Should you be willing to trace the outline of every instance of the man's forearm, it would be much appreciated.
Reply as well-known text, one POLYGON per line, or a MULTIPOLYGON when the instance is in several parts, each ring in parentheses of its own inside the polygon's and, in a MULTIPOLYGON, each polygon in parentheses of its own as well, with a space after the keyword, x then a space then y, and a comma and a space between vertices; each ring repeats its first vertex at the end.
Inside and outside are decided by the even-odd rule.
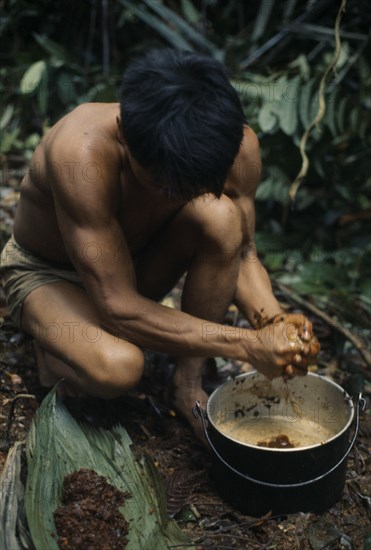
POLYGON ((264 325, 264 323, 275 315, 283 311, 273 294, 271 283, 267 272, 259 260, 256 254, 252 256, 249 256, 242 260, 239 273, 235 298, 235 302, 238 308, 254 327, 258 328, 264 325))
POLYGON ((238 327, 232 327, 197 318, 180 311, 160 305, 137 294, 122 304, 118 302, 110 314, 102 316, 102 324, 110 332, 137 345, 141 348, 183 356, 197 356, 201 357, 222 356, 247 361, 250 347, 253 348, 257 338, 256 332, 238 327))
MULTIPOLYGON (((115 308, 111 307, 101 317, 103 326, 111 333, 136 345, 141 348, 173 354, 182 357, 188 356, 197 358, 218 356, 227 357, 251 363, 256 369, 270 378, 282 375, 284 366, 293 365, 294 357, 303 352, 303 343, 297 336, 309 331, 305 326, 305 319, 301 316, 293 316, 288 326, 283 319, 276 323, 270 324, 260 330, 252 330, 215 323, 197 318, 180 311, 162 306, 133 292, 130 297, 126 294, 125 301, 117 302, 115 308)), ((273 315, 281 309, 265 294, 266 311, 273 315)))

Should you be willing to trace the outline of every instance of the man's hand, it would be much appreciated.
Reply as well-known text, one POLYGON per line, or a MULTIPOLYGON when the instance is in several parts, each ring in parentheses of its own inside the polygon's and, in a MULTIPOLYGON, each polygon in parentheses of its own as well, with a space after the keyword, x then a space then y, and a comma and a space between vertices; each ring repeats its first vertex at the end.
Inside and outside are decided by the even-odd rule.
POLYGON ((318 340, 313 334, 312 323, 302 315, 298 314, 279 314, 272 319, 263 328, 256 331, 256 340, 251 350, 252 356, 250 361, 257 370, 271 379, 278 376, 282 376, 287 379, 297 375, 303 375, 307 374, 308 365, 315 363, 320 346, 318 340))

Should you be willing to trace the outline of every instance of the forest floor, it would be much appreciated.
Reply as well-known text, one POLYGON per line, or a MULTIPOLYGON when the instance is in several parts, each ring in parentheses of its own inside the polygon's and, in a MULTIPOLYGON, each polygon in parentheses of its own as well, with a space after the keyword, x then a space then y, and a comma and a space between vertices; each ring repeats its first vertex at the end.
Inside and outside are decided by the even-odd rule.
MULTIPOLYGON (((164 356, 150 355, 138 396, 108 401, 93 398, 79 401, 69 398, 65 404, 77 418, 106 428, 119 421, 126 427, 138 454, 145 453, 151 456, 164 479, 168 490, 168 511, 188 534, 197 548, 227 549, 232 548, 244 549, 315 550, 325 549, 369 550, 371 541, 370 506, 371 501, 370 472, 371 416, 363 413, 357 442, 349 457, 345 487, 341 500, 324 514, 299 513, 278 517, 251 518, 240 513, 222 500, 209 476, 211 456, 194 438, 192 432, 173 411, 163 404, 162 393, 171 371, 171 359, 164 356)), ((36 409, 45 395, 45 390, 39 386, 36 374, 34 353, 31 340, 17 329, 6 319, 3 323, 4 335, 0 380, 0 471, 5 461, 9 445, 25 438, 36 409), (36 399, 22 396, 33 395, 36 399)), ((211 365, 205 372, 205 385, 209 389, 222 382, 228 374, 236 374, 240 368, 226 362, 219 375, 211 365)))
MULTIPOLYGON (((361 415, 359 434, 355 445, 349 456, 345 486, 341 499, 324 514, 299 513, 274 517, 269 514, 259 519, 244 515, 223 501, 218 494, 217 485, 211 479, 209 474, 212 462, 210 453, 196 441, 190 429, 175 412, 164 404, 163 393, 174 366, 173 359, 164 355, 148 354, 145 374, 136 396, 107 401, 92 398, 83 400, 68 399, 65 404, 77 418, 106 428, 119 421, 124 425, 133 441, 136 452, 150 455, 164 479, 168 493, 168 512, 188 534, 197 549, 211 548, 216 549, 338 550, 371 550, 371 475, 370 449, 371 445, 371 416, 367 411, 361 415)), ((38 384, 32 340, 13 325, 7 316, 5 305, 0 312, 0 323, 2 331, 0 371, 0 472, 5 462, 8 450, 14 442, 25 439, 33 417, 47 391, 38 384)), ((363 371, 356 356, 351 355, 348 363, 336 356, 336 337, 331 328, 312 315, 312 320, 322 345, 321 358, 317 372, 326 375, 350 391, 363 371)), ((204 373, 204 385, 208 393, 229 378, 247 370, 249 366, 221 359, 209 362, 204 373)), ((10 232, 17 192, 11 189, 5 195, 7 222, 1 229, 3 236, 10 232)), ((237 312, 231 309, 225 322, 237 324, 242 322, 237 312)), ((168 300, 176 305, 180 290, 178 286, 168 300)), ((293 311, 293 305, 286 302, 283 307, 293 311)))

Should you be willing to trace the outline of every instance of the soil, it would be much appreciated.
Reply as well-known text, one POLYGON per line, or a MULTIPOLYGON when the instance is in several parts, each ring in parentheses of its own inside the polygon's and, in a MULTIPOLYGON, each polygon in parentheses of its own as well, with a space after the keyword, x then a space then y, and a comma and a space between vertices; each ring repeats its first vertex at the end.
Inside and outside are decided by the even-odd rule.
POLYGON ((89 469, 82 469, 65 477, 62 488, 62 501, 63 505, 54 512, 54 519, 58 537, 59 547, 66 550, 121 550, 126 547, 129 524, 119 510, 119 506, 123 506, 124 500, 132 495, 120 491, 107 482, 106 478, 89 469))
MULTIPOLYGON (((360 429, 356 445, 349 457, 346 482, 342 498, 326 514, 300 513, 277 517, 254 518, 244 515, 223 501, 209 476, 212 462, 209 452, 195 440, 192 432, 176 413, 164 405, 162 396, 173 366, 172 357, 149 353, 143 379, 136 395, 111 401, 96 399, 66 399, 65 404, 78 420, 107 428, 119 422, 124 425, 133 441, 136 454, 149 454, 165 480, 168 496, 168 512, 188 534, 198 550, 210 548, 224 550, 233 549, 317 550, 321 548, 328 550, 366 550, 366 539, 371 533, 370 515, 371 493, 370 474, 371 416, 365 412, 361 416, 360 429)), ((3 320, 3 358, 0 368, 0 440, 2 444, 0 452, 0 470, 5 461, 9 445, 25 438, 34 413, 47 391, 39 386, 36 374, 34 352, 31 340, 12 325, 9 320, 3 320)), ((210 361, 204 373, 204 386, 209 393, 227 377, 241 373, 246 366, 218 360, 218 368, 210 361)), ((344 374, 338 369, 333 373, 319 368, 320 373, 333 377, 339 383, 347 383, 344 374)))

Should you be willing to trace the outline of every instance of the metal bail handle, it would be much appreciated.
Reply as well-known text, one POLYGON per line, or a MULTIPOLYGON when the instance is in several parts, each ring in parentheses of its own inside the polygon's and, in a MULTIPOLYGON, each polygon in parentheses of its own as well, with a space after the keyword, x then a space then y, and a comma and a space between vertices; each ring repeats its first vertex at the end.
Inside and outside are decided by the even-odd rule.
POLYGON ((222 457, 216 449, 210 439, 206 426, 205 412, 202 408, 200 402, 197 400, 193 409, 193 413, 196 418, 201 418, 203 431, 209 445, 216 456, 229 470, 246 480, 263 486, 274 488, 280 488, 284 489, 289 488, 294 488, 306 486, 316 482, 322 479, 330 474, 340 466, 347 457, 354 445, 359 431, 359 422, 360 412, 364 412, 366 405, 366 401, 359 392, 356 409, 356 425, 354 434, 348 448, 342 458, 338 461, 336 465, 323 474, 307 481, 289 484, 280 484, 265 482, 249 476, 237 470, 222 457))

